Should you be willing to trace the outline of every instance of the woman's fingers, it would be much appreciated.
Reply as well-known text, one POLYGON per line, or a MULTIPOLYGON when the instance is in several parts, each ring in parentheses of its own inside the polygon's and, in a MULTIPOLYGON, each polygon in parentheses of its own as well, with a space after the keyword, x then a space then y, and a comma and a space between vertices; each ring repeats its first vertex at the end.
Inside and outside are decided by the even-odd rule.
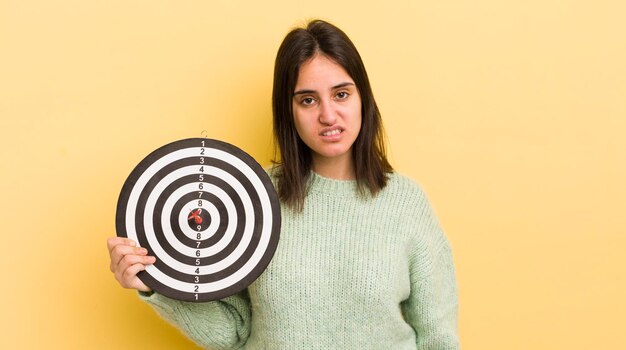
POLYGON ((110 268, 111 272, 115 272, 116 267, 121 259, 125 253, 127 254, 128 247, 132 247, 137 246, 135 242, 129 239, 121 237, 112 237, 107 239, 107 246, 110 257, 110 268))
POLYGON ((151 291, 137 276, 139 272, 145 270, 146 265, 155 264, 156 258, 152 256, 148 256, 148 251, 144 248, 138 247, 136 243, 128 238, 120 237, 112 237, 107 240, 107 245, 110 256, 110 269, 113 274, 122 287, 135 289, 146 292, 151 291))
POLYGON ((147 286, 137 277, 137 273, 146 269, 144 264, 134 264, 125 270, 122 276, 122 281, 119 283, 125 288, 130 288, 145 292, 151 291, 151 289, 147 286))
POLYGON ((136 256, 126 255, 120 263, 120 267, 115 274, 116 278, 122 287, 135 289, 146 292, 151 291, 151 289, 144 284, 137 276, 138 272, 145 270, 146 266, 152 264, 156 261, 156 258, 151 256, 136 256))
POLYGON ((115 270, 122 273, 131 266, 137 264, 149 265, 154 263, 156 259, 152 256, 130 254, 126 254, 120 261, 117 266, 115 270))
POLYGON ((114 247, 121 244, 131 246, 136 246, 137 244, 133 240, 123 237, 111 237, 107 239, 107 245, 109 253, 111 253, 114 247))
POLYGON ((115 272, 123 259, 127 256, 132 255, 141 256, 145 256, 148 252, 145 248, 137 247, 135 243, 131 241, 126 239, 121 241, 108 242, 109 249, 110 255, 110 271, 115 272))

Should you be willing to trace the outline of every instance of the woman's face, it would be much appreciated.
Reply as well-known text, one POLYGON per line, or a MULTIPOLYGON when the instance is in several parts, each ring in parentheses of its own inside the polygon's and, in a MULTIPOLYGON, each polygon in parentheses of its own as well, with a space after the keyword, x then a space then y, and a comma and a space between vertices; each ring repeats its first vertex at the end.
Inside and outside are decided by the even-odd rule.
POLYGON ((360 131, 361 125, 361 101, 360 96, 353 80, 341 66, 323 55, 316 55, 310 60, 301 65, 292 103, 296 130, 303 141, 312 151, 313 165, 331 161, 334 165, 343 164, 351 164, 351 149, 360 131))

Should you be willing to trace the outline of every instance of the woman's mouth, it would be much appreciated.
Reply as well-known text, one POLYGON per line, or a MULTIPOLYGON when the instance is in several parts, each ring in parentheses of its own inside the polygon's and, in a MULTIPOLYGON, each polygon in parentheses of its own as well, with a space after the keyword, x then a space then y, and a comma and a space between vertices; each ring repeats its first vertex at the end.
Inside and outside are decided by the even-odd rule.
POLYGON ((343 132, 339 129, 335 129, 333 130, 326 131, 322 133, 322 136, 332 136, 337 135, 343 132))

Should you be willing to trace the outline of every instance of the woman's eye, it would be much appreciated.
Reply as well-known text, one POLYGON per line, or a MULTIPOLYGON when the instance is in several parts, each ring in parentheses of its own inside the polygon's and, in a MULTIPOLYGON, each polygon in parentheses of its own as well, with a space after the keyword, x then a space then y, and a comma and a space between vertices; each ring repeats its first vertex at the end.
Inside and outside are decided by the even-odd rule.
POLYGON ((350 95, 347 92, 343 91, 336 93, 336 98, 341 100, 345 99, 350 95))
POLYGON ((309 98, 305 98, 301 100, 301 103, 304 105, 310 105, 314 103, 316 101, 312 98, 308 97, 309 98))

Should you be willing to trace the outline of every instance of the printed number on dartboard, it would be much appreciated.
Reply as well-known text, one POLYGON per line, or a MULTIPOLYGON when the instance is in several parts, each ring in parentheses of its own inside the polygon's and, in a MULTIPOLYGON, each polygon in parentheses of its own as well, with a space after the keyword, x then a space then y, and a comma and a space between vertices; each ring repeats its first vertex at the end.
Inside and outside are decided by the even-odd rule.
MULTIPOLYGON (((204 186, 203 184, 204 178, 204 174, 199 174, 198 180, 199 182, 199 197, 197 204, 198 208, 198 213, 201 213, 202 209, 201 208, 203 202, 201 198, 203 193, 204 186)), ((194 297, 197 301, 199 297, 199 286, 198 284, 200 280, 199 275, 201 270, 197 267, 195 271, 196 275, 194 278, 194 283, 196 284, 194 287, 194 297)), ((204 172, 204 163, 205 145, 205 141, 201 139, 201 145, 199 161, 200 167, 199 171, 202 173, 204 172)), ((198 249, 200 247, 202 238, 201 230, 202 226, 197 224, 197 231, 198 229, 196 245, 198 249)), ((196 250, 196 257, 200 257, 200 250, 196 250)), ((196 265, 200 265, 200 259, 196 259, 196 265)))

